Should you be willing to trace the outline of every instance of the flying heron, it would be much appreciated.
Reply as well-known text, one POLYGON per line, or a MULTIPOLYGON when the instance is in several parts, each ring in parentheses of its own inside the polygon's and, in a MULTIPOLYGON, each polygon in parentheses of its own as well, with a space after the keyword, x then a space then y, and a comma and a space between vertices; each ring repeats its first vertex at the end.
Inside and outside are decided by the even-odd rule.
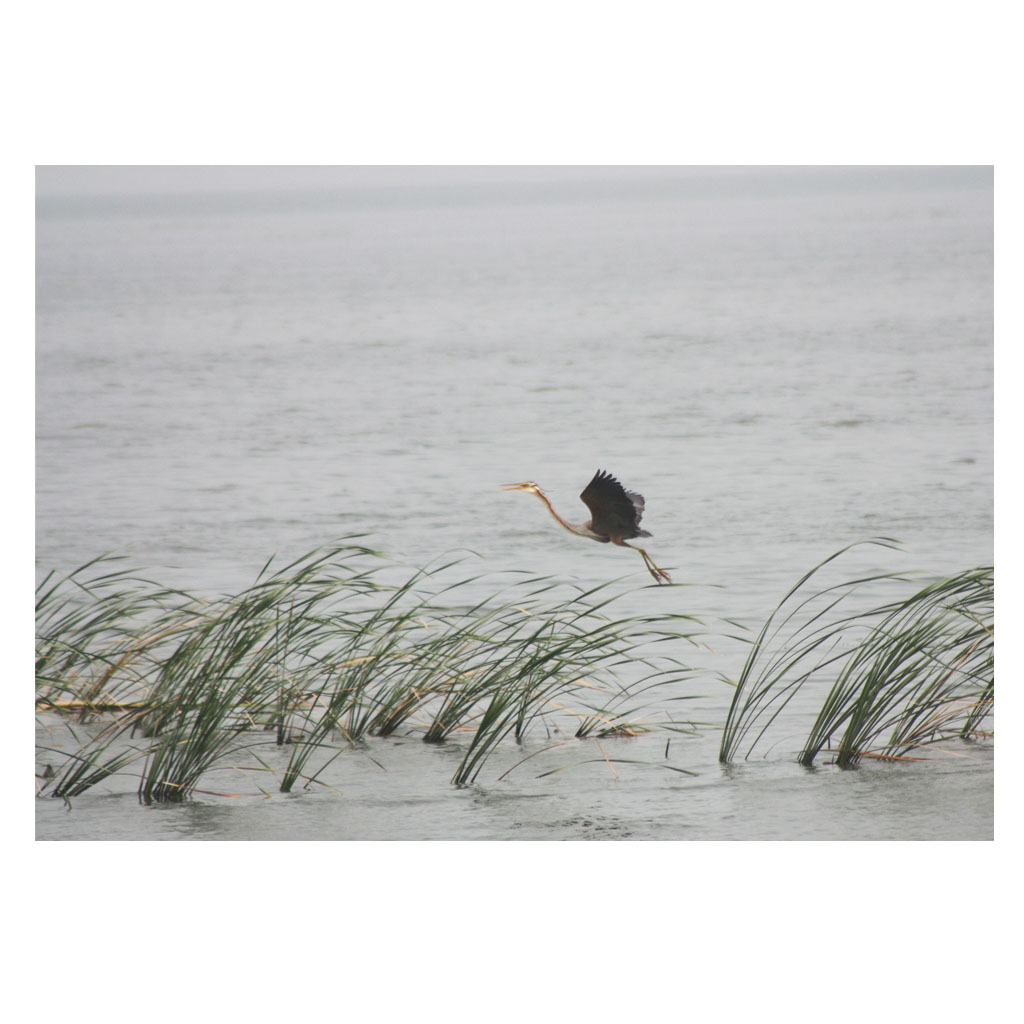
POLYGON ((644 549, 627 543, 627 539, 652 536, 649 532, 639 527, 645 505, 644 496, 626 490, 615 477, 599 469, 579 497, 591 512, 591 520, 583 524, 575 524, 565 521, 555 510, 543 490, 533 481, 504 485, 504 490, 520 490, 532 493, 542 500, 555 520, 563 527, 575 535, 636 550, 642 555, 645 565, 657 583, 671 582, 670 574, 656 565, 644 549))

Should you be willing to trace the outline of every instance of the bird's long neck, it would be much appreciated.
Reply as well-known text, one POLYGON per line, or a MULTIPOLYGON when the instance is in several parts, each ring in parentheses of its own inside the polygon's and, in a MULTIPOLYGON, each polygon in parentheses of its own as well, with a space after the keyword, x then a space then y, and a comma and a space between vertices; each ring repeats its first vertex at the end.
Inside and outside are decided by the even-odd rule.
POLYGON ((565 529, 577 535, 591 537, 592 533, 586 526, 573 524, 566 521, 558 514, 544 492, 538 487, 534 492, 543 502, 546 506, 552 517, 565 529))

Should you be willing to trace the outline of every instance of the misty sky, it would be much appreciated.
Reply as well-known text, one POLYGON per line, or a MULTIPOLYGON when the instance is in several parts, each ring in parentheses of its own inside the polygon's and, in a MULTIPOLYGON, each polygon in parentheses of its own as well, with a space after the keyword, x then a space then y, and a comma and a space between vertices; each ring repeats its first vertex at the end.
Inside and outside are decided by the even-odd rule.
POLYGON ((991 183, 992 168, 981 165, 933 165, 914 168, 895 166, 709 166, 596 166, 564 165, 528 166, 392 165, 318 166, 174 165, 68 165, 36 167, 36 197, 91 196, 175 193, 262 192, 401 186, 581 182, 701 182, 715 189, 742 187, 741 181, 755 178, 765 184, 785 181, 799 189, 838 174, 857 186, 881 184, 888 178, 914 174, 921 185, 943 185, 991 183))
POLYGON ((453 183, 478 181, 570 180, 584 176, 591 179, 633 177, 677 177, 681 174, 706 173, 710 170, 732 174, 741 169, 657 167, 499 166, 217 166, 102 166, 41 166, 37 168, 36 184, 38 195, 88 195, 179 191, 264 190, 436 182, 453 183))

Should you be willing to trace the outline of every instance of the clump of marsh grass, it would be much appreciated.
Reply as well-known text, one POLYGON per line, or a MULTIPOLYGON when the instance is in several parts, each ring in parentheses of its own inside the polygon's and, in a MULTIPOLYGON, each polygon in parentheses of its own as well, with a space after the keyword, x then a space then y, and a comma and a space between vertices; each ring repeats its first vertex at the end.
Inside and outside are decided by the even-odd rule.
POLYGON ((822 707, 800 755, 799 762, 809 766, 823 749, 834 749, 836 764, 848 768, 869 752, 895 758, 928 744, 954 736, 970 740, 994 705, 994 633, 993 618, 994 576, 991 566, 963 572, 925 587, 907 598, 878 610, 879 620, 845 662, 822 707))
MULTIPOLYGON (((473 782, 497 744, 510 735, 520 743, 534 722, 551 717, 591 715, 573 708, 578 696, 611 689, 623 702, 643 678, 628 685, 617 678, 612 662, 628 665, 633 673, 651 662, 640 646, 667 637, 654 635, 642 619, 611 620, 602 615, 603 606, 585 593, 551 600, 552 581, 544 577, 518 581, 506 594, 489 594, 485 600, 463 607, 450 605, 475 577, 428 594, 417 587, 429 576, 422 572, 399 588, 350 637, 344 655, 307 710, 302 725, 305 734, 295 748, 285 781, 290 786, 333 731, 352 743, 369 736, 390 736, 399 725, 415 718, 424 742, 439 743, 468 735, 468 747, 451 781, 458 786, 473 782)), ((665 685, 682 677, 683 669, 660 669, 665 685)), ((687 635, 676 630, 676 640, 687 635)))
POLYGON ((253 585, 236 595, 205 601, 93 562, 55 584, 50 577, 41 585, 37 610, 37 708, 77 715, 95 726, 82 736, 68 723, 72 750, 46 744, 40 751, 65 760, 41 778, 41 791, 67 799, 130 767, 139 772, 138 797, 146 803, 186 800, 210 773, 247 758, 280 775, 280 790, 313 784, 346 747, 405 728, 430 743, 469 736, 469 745, 452 781, 462 785, 475 779, 495 746, 509 734, 521 742, 533 724, 559 714, 577 719, 581 736, 605 723, 640 717, 640 708, 629 708, 630 693, 681 679, 686 670, 671 659, 655 660, 645 647, 670 639, 691 639, 678 621, 608 617, 606 595, 575 590, 565 597, 551 578, 519 578, 505 592, 466 602, 466 595, 482 583, 479 576, 444 582, 455 561, 406 572, 361 545, 349 544, 305 556, 277 570, 266 564, 253 585), (275 770, 257 751, 266 746, 288 747, 288 764, 275 770), (588 698, 603 695, 597 708, 588 698))
POLYGON ((161 649, 174 642, 175 636, 190 626, 193 616, 186 610, 193 601, 187 595, 138 578, 129 570, 110 569, 115 559, 109 556, 95 559, 60 579, 49 573, 36 590, 36 709, 60 712, 75 750, 43 746, 39 749, 64 758, 60 769, 48 772, 44 790, 64 799, 81 793, 146 756, 144 749, 124 739, 148 708, 149 681, 158 670, 161 649), (115 712, 119 718, 94 727, 98 719, 115 712), (72 716, 80 722, 77 730, 71 723, 72 716))
POLYGON ((908 580, 887 574, 846 581, 817 591, 806 588, 813 577, 850 547, 829 557, 801 578, 766 621, 754 642, 735 688, 722 736, 719 758, 723 763, 733 760, 743 748, 747 758, 793 699, 810 683, 829 686, 797 759, 809 767, 822 752, 832 753, 840 768, 854 767, 863 757, 902 758, 914 749, 952 737, 971 739, 992 711, 994 696, 994 575, 991 567, 974 568, 920 587, 907 596, 862 610, 849 611, 850 602, 866 585, 907 586, 908 580))
POLYGON ((73 796, 132 762, 143 760, 138 796, 145 802, 182 800, 195 789, 197 780, 220 760, 248 744, 248 733, 282 721, 299 697, 303 680, 318 669, 316 650, 330 639, 328 619, 321 614, 322 606, 341 591, 349 599, 373 591, 372 571, 349 568, 352 562, 377 553, 354 545, 311 554, 273 573, 266 564, 252 587, 233 597, 204 602, 178 591, 157 590, 125 572, 85 577, 93 562, 55 584, 43 581, 37 641, 37 707, 95 713, 100 708, 124 713, 68 757, 68 768, 45 788, 56 796, 73 796), (140 745, 135 736, 151 741, 140 745))
MULTIPOLYGON (((521 743, 532 722, 549 714, 569 715, 577 719, 576 737, 584 737, 601 721, 609 732, 616 730, 615 720, 626 716, 626 711, 608 712, 608 704, 629 705, 628 716, 640 719, 642 710, 635 699, 656 684, 671 699, 692 699, 692 695, 672 695, 675 685, 689 676, 690 670, 674 655, 655 657, 652 646, 669 638, 669 634, 653 629, 653 619, 646 617, 609 617, 606 613, 615 596, 605 596, 606 585, 583 593, 554 609, 514 607, 489 635, 483 649, 489 653, 488 663, 474 667, 473 691, 480 699, 480 710, 468 748, 452 780, 457 786, 474 782, 491 751, 508 735, 521 743), (617 670, 628 667, 631 678, 624 681, 617 670)), ((677 629, 670 634, 672 639, 694 642, 691 634, 677 629)), ((670 616, 677 622, 685 620, 690 628, 695 620, 686 616, 670 616)))
POLYGON ((306 705, 326 670, 331 647, 356 600, 375 597, 382 587, 374 578, 376 569, 353 568, 352 562, 377 554, 362 547, 316 551, 271 573, 266 565, 252 587, 214 607, 163 662, 145 725, 157 738, 147 756, 139 797, 146 802, 179 800, 197 788, 199 779, 224 758, 263 743, 252 734, 261 728, 275 731, 277 746, 285 743, 296 710, 306 705))

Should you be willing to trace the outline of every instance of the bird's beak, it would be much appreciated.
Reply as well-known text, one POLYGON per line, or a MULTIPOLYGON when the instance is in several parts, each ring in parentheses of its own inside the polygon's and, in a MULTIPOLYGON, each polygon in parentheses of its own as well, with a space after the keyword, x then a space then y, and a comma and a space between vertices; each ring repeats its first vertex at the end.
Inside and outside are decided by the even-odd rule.
POLYGON ((522 484, 509 484, 505 485, 501 485, 501 489, 508 490, 521 489, 522 484))

